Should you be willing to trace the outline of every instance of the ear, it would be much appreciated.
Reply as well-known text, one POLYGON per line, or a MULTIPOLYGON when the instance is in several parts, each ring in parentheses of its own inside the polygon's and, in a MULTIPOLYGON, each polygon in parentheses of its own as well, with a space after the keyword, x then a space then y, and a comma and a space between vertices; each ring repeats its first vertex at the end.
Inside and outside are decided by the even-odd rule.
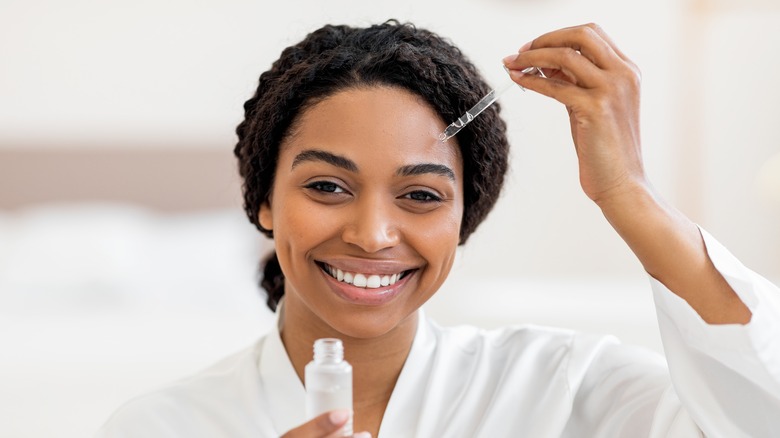
POLYGON ((261 226, 265 229, 271 231, 273 230, 273 224, 271 207, 268 201, 266 201, 261 204, 259 213, 258 214, 258 221, 261 226))

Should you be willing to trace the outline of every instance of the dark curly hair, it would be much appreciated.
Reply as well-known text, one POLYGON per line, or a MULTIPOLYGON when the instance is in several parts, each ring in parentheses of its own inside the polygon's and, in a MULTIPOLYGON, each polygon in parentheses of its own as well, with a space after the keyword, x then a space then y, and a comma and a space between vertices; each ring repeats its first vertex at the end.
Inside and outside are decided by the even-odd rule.
MULTIPOLYGON (((269 238, 273 233, 259 225, 258 214, 262 203, 268 200, 272 189, 280 146, 301 113, 316 103, 340 91, 361 86, 390 86, 405 89, 419 96, 431 106, 447 124, 459 117, 489 91, 489 87, 471 62, 451 43, 430 31, 392 20, 382 24, 361 28, 339 25, 327 25, 311 33, 301 42, 285 49, 269 70, 261 74, 255 95, 244 104, 245 118, 237 127, 238 142, 234 149, 243 183, 244 209, 250 221, 269 238)), ((499 116, 499 105, 493 105, 455 136, 463 159, 464 187, 464 209, 460 232, 460 244, 464 243, 493 207, 503 184, 508 160, 508 144, 505 124, 499 116)), ((267 305, 274 311, 284 292, 284 278, 276 256, 274 252, 264 262, 262 285, 268 293, 267 305)))

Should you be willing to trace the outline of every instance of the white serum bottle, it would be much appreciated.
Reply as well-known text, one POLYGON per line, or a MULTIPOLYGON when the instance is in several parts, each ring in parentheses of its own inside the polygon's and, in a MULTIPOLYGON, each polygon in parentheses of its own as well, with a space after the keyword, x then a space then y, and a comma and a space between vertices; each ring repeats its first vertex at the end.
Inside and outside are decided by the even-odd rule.
MULTIPOLYGON (((352 410, 352 366, 344 360, 344 350, 341 340, 332 338, 317 339, 314 344, 314 359, 305 366, 306 416, 308 420, 328 411, 336 409, 343 409, 352 410)), ((342 436, 353 436, 353 420, 351 416, 350 419, 342 429, 342 436)))

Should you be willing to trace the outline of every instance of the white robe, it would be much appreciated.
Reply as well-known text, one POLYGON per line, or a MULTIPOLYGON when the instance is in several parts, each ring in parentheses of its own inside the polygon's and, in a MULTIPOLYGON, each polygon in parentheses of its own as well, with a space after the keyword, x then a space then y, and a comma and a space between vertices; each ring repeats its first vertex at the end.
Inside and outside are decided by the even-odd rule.
MULTIPOLYGON (((780 437, 780 289, 746 268, 707 233, 703 232, 709 254, 718 270, 754 314, 748 325, 707 325, 689 305, 656 280, 651 281, 666 358, 646 350, 620 344, 614 337, 592 336, 566 330, 529 326, 510 327, 498 330, 483 330, 472 327, 441 328, 422 314, 416 336, 385 413, 377 438, 414 437, 699 437, 780 437)), ((277 326, 251 347, 225 359, 205 371, 153 393, 136 398, 119 409, 99 431, 97 437, 276 437, 304 422, 304 388, 293 369, 280 338, 277 326)))

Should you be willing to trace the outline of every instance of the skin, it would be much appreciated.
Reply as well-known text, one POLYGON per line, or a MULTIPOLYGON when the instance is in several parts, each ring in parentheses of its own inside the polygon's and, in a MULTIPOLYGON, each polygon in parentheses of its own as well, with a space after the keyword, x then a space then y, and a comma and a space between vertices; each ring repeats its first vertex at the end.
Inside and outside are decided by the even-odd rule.
POLYGON ((462 161, 455 143, 441 144, 436 136, 446 127, 440 117, 418 97, 403 89, 386 87, 361 87, 338 92, 303 112, 287 140, 282 144, 270 202, 262 206, 258 216, 263 227, 273 230, 276 252, 286 278, 281 333, 282 340, 297 374, 304 381, 304 367, 311 359, 312 344, 317 338, 336 337, 343 340, 346 360, 353 365, 355 430, 367 430, 376 435, 395 383, 410 349, 417 326, 417 309, 437 291, 450 272, 456 253, 463 210, 462 161), (338 283, 322 270, 322 262, 349 272, 382 273, 409 272, 394 287, 395 297, 379 304, 345 299, 338 288, 354 288, 361 294, 371 290, 338 283))
MULTIPOLYGON (((559 30, 544 35, 523 46, 518 53, 505 58, 504 62, 516 83, 563 103, 570 115, 570 126, 579 164, 580 183, 585 194, 599 206, 605 217, 635 254, 647 272, 688 303, 709 324, 747 324, 752 314, 711 263, 699 230, 694 223, 655 194, 645 173, 642 160, 639 116, 641 75, 638 69, 617 47, 598 25, 588 24, 559 30), (543 68, 547 78, 524 74, 520 71, 532 66, 543 68)), ((355 370, 356 420, 361 428, 376 433, 388 399, 410 347, 416 325, 416 310, 438 287, 451 264, 450 254, 440 261, 425 248, 436 244, 408 239, 418 231, 409 231, 397 240, 398 244, 412 249, 429 263, 435 263, 435 273, 416 285, 417 298, 405 301, 381 317, 372 310, 360 312, 353 322, 340 319, 328 302, 319 302, 304 290, 289 289, 285 305, 287 324, 296 324, 296 336, 283 333, 283 339, 299 376, 310 355, 310 349, 315 336, 340 332, 349 335, 347 351, 355 349, 349 359, 355 370), (370 375, 358 373, 371 355, 385 353, 381 363, 375 362, 370 375), (363 414, 371 420, 364 423, 363 414)), ((385 127, 382 115, 364 121, 374 129, 362 130, 357 126, 343 130, 350 133, 364 132, 363 144, 387 145, 384 136, 407 132, 404 119, 385 127)), ((398 223, 392 208, 377 205, 378 210, 364 210, 375 236, 390 233, 391 224, 398 223)), ((288 433, 285 437, 324 437, 341 426, 316 419, 288 433)), ((429 112, 430 130, 418 134, 435 138, 445 125, 429 112)), ((273 203, 260 212, 278 224, 282 208, 273 203)), ((443 248, 455 247, 457 232, 440 234, 443 248)), ((370 172, 370 181, 389 181, 387 172, 378 167, 370 172)), ((293 264, 297 253, 303 261, 309 256, 292 248, 285 251, 286 263, 293 264)), ((345 241, 336 246, 337 250, 361 245, 345 241)), ((366 256, 379 247, 362 246, 362 255, 366 256)), ((368 154, 389 154, 382 146, 368 154)), ((293 280, 302 287, 306 279, 293 280)), ((274 189, 274 197, 286 196, 274 189)), ((362 111, 355 117, 370 117, 362 111)), ((301 235, 310 233, 299 229, 301 235)))

